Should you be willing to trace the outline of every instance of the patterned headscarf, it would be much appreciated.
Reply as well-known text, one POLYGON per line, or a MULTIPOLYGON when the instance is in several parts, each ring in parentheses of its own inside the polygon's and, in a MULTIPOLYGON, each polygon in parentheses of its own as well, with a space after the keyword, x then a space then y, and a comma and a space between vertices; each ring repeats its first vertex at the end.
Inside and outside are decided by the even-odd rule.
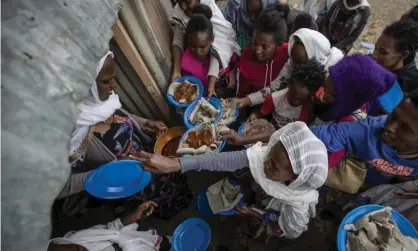
POLYGON ((391 88, 396 81, 396 76, 392 73, 378 64, 370 56, 357 54, 345 57, 335 65, 329 68, 330 77, 331 77, 336 96, 336 101, 328 111, 322 114, 316 114, 322 121, 333 121, 349 115, 366 104, 376 103, 377 99, 391 88))

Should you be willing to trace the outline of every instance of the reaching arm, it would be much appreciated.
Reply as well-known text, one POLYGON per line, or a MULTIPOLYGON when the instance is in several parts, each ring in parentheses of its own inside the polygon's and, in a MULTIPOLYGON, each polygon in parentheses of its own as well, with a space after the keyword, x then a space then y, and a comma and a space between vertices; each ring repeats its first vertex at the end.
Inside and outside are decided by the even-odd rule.
POLYGON ((243 151, 238 151, 221 153, 211 154, 207 154, 196 156, 187 156, 180 159, 181 172, 186 172, 192 170, 200 171, 204 170, 213 171, 227 171, 232 172, 236 170, 244 168, 249 166, 247 155, 245 150, 243 151))
POLYGON ((181 60, 182 54, 184 47, 184 38, 185 34, 184 33, 184 29, 181 25, 177 24, 174 29, 173 35, 172 50, 172 56, 173 64, 172 66, 173 78, 179 77, 181 73, 181 60))
POLYGON ((356 154, 352 152, 352 147, 347 147, 348 145, 353 144, 360 144, 368 139, 368 127, 370 127, 370 118, 366 118, 368 119, 362 121, 356 122, 350 122, 334 123, 329 125, 313 126, 309 129, 322 141, 330 152, 336 152, 347 148, 348 154, 356 154))

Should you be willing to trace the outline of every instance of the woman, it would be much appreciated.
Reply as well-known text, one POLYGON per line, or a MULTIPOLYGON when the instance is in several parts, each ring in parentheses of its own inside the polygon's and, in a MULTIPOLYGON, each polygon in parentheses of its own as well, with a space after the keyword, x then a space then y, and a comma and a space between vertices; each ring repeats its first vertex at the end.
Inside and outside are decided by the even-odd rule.
POLYGON ((245 49, 252 43, 252 39, 254 30, 254 26, 260 13, 269 5, 278 2, 275 0, 229 0, 226 8, 222 12, 226 19, 231 23, 233 28, 237 35, 237 42, 243 51, 245 49))
MULTIPOLYGON (((116 85, 116 66, 113 53, 109 51, 99 62, 96 71, 96 80, 89 92, 88 97, 77 106, 80 113, 76 121, 76 125, 71 140, 71 150, 70 161, 72 168, 72 173, 66 185, 58 197, 61 198, 84 191, 84 181, 91 170, 109 162, 124 159, 135 159, 140 150, 153 151, 153 141, 144 131, 162 132, 167 129, 164 123, 140 118, 123 110, 117 94, 113 90, 116 85)), ((135 197, 141 201, 153 199, 160 205, 157 209, 161 216, 169 216, 178 210, 167 209, 167 204, 175 206, 174 204, 187 204, 188 198, 186 196, 189 192, 185 178, 177 175, 155 176, 150 184, 135 197), (172 192, 181 195, 171 200, 172 192)))
POLYGON ((346 53, 348 53, 354 43, 362 32, 367 23, 370 13, 370 6, 367 0, 336 0, 329 10, 326 16, 320 25, 321 29, 321 33, 325 35, 330 41, 332 46, 334 46, 346 53))
POLYGON ((145 168, 153 172, 160 173, 196 170, 227 171, 231 172, 249 166, 255 180, 267 194, 272 197, 266 208, 275 212, 278 216, 275 222, 268 218, 269 224, 273 224, 277 233, 279 228, 284 237, 293 239, 298 237, 307 229, 310 218, 315 216, 315 206, 318 200, 318 194, 316 190, 323 185, 327 176, 328 165, 326 149, 323 143, 315 137, 303 122, 294 122, 283 127, 272 135, 267 146, 263 146, 259 143, 244 151, 229 152, 171 159, 158 155, 141 152, 141 158, 144 162, 145 168))
POLYGON ((414 89, 418 88, 418 71, 415 60, 415 54, 418 48, 418 23, 410 20, 408 21, 398 21, 386 27, 376 43, 374 52, 373 53, 373 58, 382 66, 396 74, 401 89, 406 93, 411 93, 414 89))
POLYGON ((173 60, 172 79, 173 82, 181 76, 181 65, 182 55, 185 45, 185 31, 188 23, 193 13, 193 9, 200 4, 209 6, 212 12, 212 16, 211 21, 213 25, 214 35, 213 47, 215 51, 210 58, 210 66, 207 76, 209 84, 208 93, 208 98, 216 94, 215 85, 220 75, 225 71, 229 69, 230 60, 234 53, 240 54, 240 50, 239 46, 236 42, 236 36, 231 24, 224 17, 214 0, 177 0, 177 4, 174 8, 173 13, 173 20, 176 24, 174 29, 174 33, 172 47, 173 60))
POLYGON ((171 246, 167 237, 163 236, 159 236, 155 230, 143 231, 137 231, 138 227, 137 221, 140 221, 143 216, 148 216, 152 214, 154 209, 157 205, 154 201, 149 201, 142 204, 132 213, 122 218, 117 219, 104 225, 98 225, 84 230, 68 232, 63 238, 55 238, 51 240, 48 246, 48 251, 115 251, 120 250, 127 251, 131 250, 152 251, 158 250, 165 251, 169 251, 171 246), (149 209, 148 213, 145 212, 149 209))
POLYGON ((238 101, 240 107, 244 107, 250 105, 256 105, 261 104, 265 101, 265 97, 271 92, 277 91, 284 88, 287 82, 291 77, 293 65, 296 64, 307 61, 309 59, 315 58, 320 63, 324 65, 327 70, 331 66, 339 62, 344 56, 340 50, 336 48, 331 48, 329 41, 319 32, 307 28, 303 28, 296 31, 290 38, 288 48, 289 58, 278 76, 270 85, 270 89, 264 89, 261 91, 253 93, 244 98, 240 98, 238 101))

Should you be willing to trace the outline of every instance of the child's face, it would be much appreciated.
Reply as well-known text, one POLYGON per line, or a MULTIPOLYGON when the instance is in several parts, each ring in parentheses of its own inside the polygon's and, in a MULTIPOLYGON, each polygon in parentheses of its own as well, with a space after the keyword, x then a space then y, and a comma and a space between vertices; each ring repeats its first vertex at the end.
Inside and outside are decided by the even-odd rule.
POLYGON ((288 101, 291 106, 296 107, 302 105, 311 100, 311 99, 313 95, 303 84, 292 78, 289 84, 288 95, 288 101))
POLYGON ((292 48, 290 57, 292 61, 292 63, 297 64, 303 63, 309 59, 307 53, 303 44, 298 44, 295 44, 292 48))
POLYGON ((275 42, 274 34, 264 33, 259 31, 255 31, 254 33, 252 45, 252 50, 254 54, 254 55, 258 61, 266 61, 272 59, 276 51, 277 46, 275 42))
POLYGON ((260 0, 250 0, 246 3, 248 3, 247 10, 247 14, 250 19, 252 23, 255 23, 257 19, 260 14, 262 9, 261 2, 260 0))
POLYGON ((280 140, 276 145, 273 146, 269 154, 268 159, 264 163, 264 171, 267 178, 274 181, 279 181, 281 182, 293 180, 297 177, 293 172, 293 171, 287 152, 280 140))
POLYGON ((210 49, 210 47, 213 41, 213 37, 210 37, 208 32, 204 31, 199 31, 201 32, 195 32, 187 35, 187 39, 188 47, 191 51, 193 55, 193 56, 202 61, 208 60, 209 53, 210 49))

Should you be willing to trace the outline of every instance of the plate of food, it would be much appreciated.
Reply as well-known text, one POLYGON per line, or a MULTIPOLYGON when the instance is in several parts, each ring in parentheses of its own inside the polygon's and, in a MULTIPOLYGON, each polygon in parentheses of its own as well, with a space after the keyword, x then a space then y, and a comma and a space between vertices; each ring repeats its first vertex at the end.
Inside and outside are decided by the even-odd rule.
POLYGON ((237 100, 230 100, 220 99, 220 101, 222 105, 222 113, 221 117, 217 123, 220 124, 229 126, 227 125, 229 125, 236 121, 239 115, 239 109, 237 104, 237 100))
POLYGON ((388 250, 418 250, 418 232, 410 222, 402 215, 389 207, 384 207, 380 205, 365 205, 354 209, 347 214, 342 221, 339 227, 337 237, 337 246, 339 251, 354 250, 383 250, 383 247, 388 250), (408 246, 398 246, 403 244, 408 246))
POLYGON ((212 97, 208 100, 202 97, 202 98, 195 100, 192 104, 188 106, 185 112, 183 117, 185 126, 190 129, 198 124, 203 123, 215 123, 221 118, 222 112, 222 105, 218 98, 212 97))
MULTIPOLYGON (((255 135, 261 133, 268 132, 272 134, 275 132, 275 127, 265 119, 258 119, 250 122, 246 122, 241 125, 238 130, 238 134, 242 135, 243 136, 248 136, 255 135)), ((245 145, 243 146, 247 148, 251 146, 252 145, 245 145)))
POLYGON ((204 89, 201 81, 197 78, 193 76, 184 76, 177 79, 176 82, 171 83, 167 91, 167 97, 170 103, 177 107, 182 107, 184 108, 190 105, 194 101, 202 97, 204 89))
POLYGON ((187 130, 181 139, 179 146, 176 153, 181 156, 188 155, 198 155, 208 153, 215 153, 221 151, 225 145, 225 141, 221 140, 220 133, 224 131, 229 131, 228 127, 220 125, 202 123, 188 130, 187 130))

